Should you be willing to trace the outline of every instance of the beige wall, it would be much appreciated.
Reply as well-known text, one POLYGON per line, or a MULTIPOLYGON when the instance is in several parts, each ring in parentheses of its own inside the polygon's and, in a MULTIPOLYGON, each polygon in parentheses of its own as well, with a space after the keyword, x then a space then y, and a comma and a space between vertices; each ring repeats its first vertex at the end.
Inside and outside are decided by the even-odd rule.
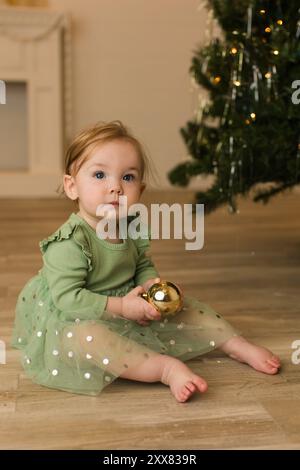
POLYGON ((197 92, 191 92, 191 80, 188 72, 194 48, 204 37, 206 17, 205 10, 200 13, 197 8, 201 0, 48 0, 51 8, 67 10, 71 13, 73 24, 73 126, 74 132, 94 121, 120 119, 125 122, 146 145, 150 153, 161 178, 161 187, 165 188, 170 187, 166 175, 167 171, 186 156, 186 150, 178 131, 193 115, 196 105, 197 92))

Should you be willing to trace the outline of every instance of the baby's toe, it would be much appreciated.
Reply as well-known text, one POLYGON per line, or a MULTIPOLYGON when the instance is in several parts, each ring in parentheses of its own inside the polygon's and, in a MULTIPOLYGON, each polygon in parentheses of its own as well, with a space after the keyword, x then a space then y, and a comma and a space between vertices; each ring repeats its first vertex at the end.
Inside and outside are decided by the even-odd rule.
POLYGON ((280 362, 279 358, 275 357, 277 356, 272 356, 271 358, 267 359, 266 363, 267 362, 270 365, 274 367, 280 368, 278 367, 280 367, 280 362))
MULTIPOLYGON (((185 402, 190 398, 193 393, 187 386, 187 384, 185 384, 183 388, 181 390, 179 394, 180 403, 181 402, 185 402)), ((196 390, 196 387, 195 388, 196 390)))
POLYGON ((197 377, 193 378, 193 382, 194 384, 201 393, 202 391, 202 393, 206 391, 208 387, 206 381, 200 377, 199 376, 195 376, 197 377))
POLYGON ((280 358, 276 356, 272 356, 272 359, 279 367, 281 362, 280 359, 280 358))
POLYGON ((268 360, 265 365, 265 372, 271 374, 276 374, 278 371, 278 366, 270 363, 269 362, 268 360))
POLYGON ((186 383, 185 386, 191 393, 194 393, 196 390, 196 385, 195 385, 190 381, 186 383))

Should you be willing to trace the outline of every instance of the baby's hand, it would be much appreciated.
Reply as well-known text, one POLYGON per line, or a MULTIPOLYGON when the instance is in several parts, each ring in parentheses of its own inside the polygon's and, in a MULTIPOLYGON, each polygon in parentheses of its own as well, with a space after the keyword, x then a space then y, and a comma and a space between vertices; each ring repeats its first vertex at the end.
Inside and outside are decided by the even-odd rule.
POLYGON ((136 321, 140 324, 145 326, 148 325, 150 320, 160 320, 161 316, 160 312, 153 307, 153 306, 139 295, 145 292, 144 288, 141 286, 137 286, 125 296, 122 299, 122 316, 125 318, 136 321))

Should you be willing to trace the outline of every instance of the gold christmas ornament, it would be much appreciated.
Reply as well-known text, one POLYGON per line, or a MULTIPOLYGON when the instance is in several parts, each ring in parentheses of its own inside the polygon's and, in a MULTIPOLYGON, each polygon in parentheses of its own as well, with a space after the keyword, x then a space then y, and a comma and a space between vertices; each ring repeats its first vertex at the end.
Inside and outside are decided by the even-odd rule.
POLYGON ((163 318, 164 317, 173 316, 181 310, 183 304, 182 297, 179 287, 175 284, 171 282, 167 281, 161 281, 161 282, 153 284, 148 291, 148 292, 141 294, 142 298, 143 298, 158 310, 159 310, 163 318))
POLYGON ((213 82, 216 84, 220 83, 221 79, 221 77, 219 76, 217 76, 213 78, 213 82))

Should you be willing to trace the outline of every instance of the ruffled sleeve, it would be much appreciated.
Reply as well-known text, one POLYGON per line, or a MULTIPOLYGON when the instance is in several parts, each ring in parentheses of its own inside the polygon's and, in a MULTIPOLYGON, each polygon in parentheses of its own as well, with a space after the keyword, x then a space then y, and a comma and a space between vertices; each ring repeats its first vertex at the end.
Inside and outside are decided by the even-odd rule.
POLYGON ((155 267, 150 254, 150 247, 151 231, 149 227, 148 232, 148 238, 139 238, 134 241, 138 254, 138 258, 136 266, 135 276, 134 280, 136 285, 141 285, 148 280, 152 278, 159 277, 159 274, 155 267))
POLYGON ((43 255, 44 266, 42 272, 46 278, 54 305, 60 310, 62 319, 68 320, 81 319, 96 319, 102 316, 105 309, 107 301, 107 296, 95 293, 85 288, 88 272, 92 270, 92 256, 88 240, 82 227, 78 224, 66 223, 52 235, 40 242, 40 248, 43 255))
POLYGON ((89 246, 89 242, 81 226, 70 222, 67 222, 51 235, 38 243, 43 256, 51 242, 55 242, 70 239, 71 235, 82 251, 82 253, 85 257, 87 261, 88 265, 88 271, 92 271, 92 256, 91 251, 89 246))

